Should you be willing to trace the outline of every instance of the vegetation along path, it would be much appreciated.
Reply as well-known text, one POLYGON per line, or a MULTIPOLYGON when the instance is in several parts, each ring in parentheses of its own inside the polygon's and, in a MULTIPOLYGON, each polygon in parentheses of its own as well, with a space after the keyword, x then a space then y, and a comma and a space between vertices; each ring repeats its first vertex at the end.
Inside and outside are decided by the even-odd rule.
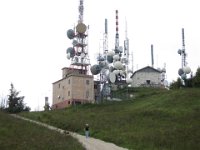
POLYGON ((63 130, 47 124, 32 120, 19 116, 15 114, 11 114, 11 116, 24 120, 34 123, 38 125, 43 126, 51 130, 53 130, 57 131, 62 134, 68 134, 75 138, 81 143, 82 143, 84 147, 88 150, 103 150, 101 149, 106 150, 127 150, 127 149, 119 147, 112 143, 105 142, 101 140, 93 138, 90 138, 92 137, 86 139, 85 136, 80 135, 76 133, 63 130))

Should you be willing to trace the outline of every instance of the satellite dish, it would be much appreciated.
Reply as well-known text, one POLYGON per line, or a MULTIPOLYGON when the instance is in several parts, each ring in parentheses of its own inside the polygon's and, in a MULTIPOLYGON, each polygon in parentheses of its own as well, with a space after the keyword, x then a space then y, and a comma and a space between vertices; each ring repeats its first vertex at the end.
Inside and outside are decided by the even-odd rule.
POLYGON ((69 39, 73 39, 75 36, 74 30, 70 29, 67 31, 67 36, 69 39))
POLYGON ((70 53, 75 49, 73 47, 69 47, 66 52, 66 53, 70 53))
POLYGON ((113 67, 119 70, 122 70, 123 68, 123 66, 121 62, 120 61, 116 61, 113 65, 115 66, 113 67))
POLYGON ((178 52, 178 54, 182 55, 181 54, 182 50, 179 49, 178 52))
POLYGON ((120 72, 120 70, 115 70, 112 72, 116 75, 118 75, 120 72))
POLYGON ((67 53, 67 59, 70 59, 70 53, 67 53))
POLYGON ((113 51, 108 51, 107 55, 110 56, 114 56, 115 54, 115 52, 113 51))
POLYGON ((115 73, 111 72, 109 75, 109 79, 111 83, 115 83, 116 79, 116 77, 115 73))
POLYGON ((181 77, 183 80, 186 79, 186 74, 182 74, 181 77))
POLYGON ((99 65, 93 65, 92 67, 91 65, 90 71, 91 69, 91 73, 94 75, 96 75, 100 73, 101 69, 99 65))
POLYGON ((120 57, 118 56, 120 55, 114 55, 113 58, 113 60, 118 61, 120 57))
POLYGON ((133 80, 131 78, 127 78, 126 81, 126 83, 131 84, 133 80))
POLYGON ((108 63, 112 63, 113 61, 113 56, 109 55, 108 54, 107 59, 108 63))
POLYGON ((78 42, 77 40, 73 40, 73 43, 72 41, 73 46, 75 46, 79 43, 78 42))
POLYGON ((78 23, 77 27, 76 25, 76 30, 77 32, 83 34, 81 33, 85 33, 86 29, 87 28, 85 24, 81 23, 78 23))
POLYGON ((184 72, 182 68, 181 67, 178 71, 178 73, 181 77, 182 74, 184 74, 184 72))
POLYGON ((191 71, 190 67, 186 66, 184 67, 183 68, 183 72, 187 74, 189 74, 191 71))

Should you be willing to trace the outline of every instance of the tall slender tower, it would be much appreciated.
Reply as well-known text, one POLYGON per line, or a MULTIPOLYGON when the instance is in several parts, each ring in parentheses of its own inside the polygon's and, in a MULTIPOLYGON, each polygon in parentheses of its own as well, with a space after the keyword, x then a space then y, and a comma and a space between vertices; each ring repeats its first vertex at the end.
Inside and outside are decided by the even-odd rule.
POLYGON ((108 23, 106 22, 108 22, 106 18, 105 20, 105 30, 103 40, 103 50, 104 52, 102 53, 106 54, 108 51, 108 30, 107 25, 108 23))
POLYGON ((182 28, 182 49, 180 49, 178 50, 178 54, 182 55, 181 56, 181 67, 178 71, 178 73, 184 81, 184 78, 185 80, 187 76, 186 75, 187 73, 188 75, 191 71, 190 67, 187 66, 186 58, 187 54, 186 56, 185 45, 185 41, 184 28, 182 28))
POLYGON ((79 69, 81 69, 83 74, 87 74, 88 69, 87 68, 90 64, 90 58, 89 60, 88 50, 87 45, 88 47, 87 39, 88 35, 87 32, 87 28, 85 24, 83 23, 83 19, 84 9, 83 0, 80 0, 79 6, 78 8, 79 12, 78 23, 76 26, 76 28, 74 30, 70 29, 67 31, 67 35, 69 39, 73 39, 73 43, 72 41, 73 47, 69 47, 67 50, 67 58, 71 60, 71 65, 79 69))
POLYGON ((116 29, 115 42, 115 53, 119 53, 119 29, 118 24, 119 26, 118 19, 118 10, 116 10, 116 29))

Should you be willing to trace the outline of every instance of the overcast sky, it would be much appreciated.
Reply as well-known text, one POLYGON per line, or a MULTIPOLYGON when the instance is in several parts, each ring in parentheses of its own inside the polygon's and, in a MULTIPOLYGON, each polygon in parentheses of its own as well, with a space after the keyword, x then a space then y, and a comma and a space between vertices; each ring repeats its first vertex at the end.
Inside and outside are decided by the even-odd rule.
MULTIPOLYGON (((52 83, 62 78, 62 73, 61 69, 69 65, 66 56, 66 49, 72 46, 70 41, 65 34, 67 30, 74 27, 77 23, 78 17, 78 10, 79 0, 1 0, 0 3, 0 97, 5 96, 9 94, 10 84, 12 82, 17 90, 21 91, 20 95, 25 97, 25 103, 34 110, 42 109, 44 105, 44 97, 48 95, 50 104, 52 103, 52 83)), ((119 33, 120 45, 123 45, 123 41, 125 37, 125 20, 127 20, 127 25, 128 37, 130 40, 130 50, 133 54, 134 71, 151 64, 150 45, 154 44, 154 56, 155 68, 162 68, 166 62, 167 78, 169 82, 178 78, 178 70, 181 66, 181 58, 176 51, 182 48, 181 29, 185 28, 185 40, 188 66, 195 72, 200 63, 200 54, 199 50, 200 44, 200 23, 199 19, 200 9, 200 5, 198 0, 98 0, 84 0, 84 23, 90 26, 89 33, 89 53, 92 65, 95 63, 95 58, 101 47, 104 29, 104 19, 108 18, 108 41, 110 50, 114 48, 115 34, 115 10, 118 9, 119 13, 119 33)))

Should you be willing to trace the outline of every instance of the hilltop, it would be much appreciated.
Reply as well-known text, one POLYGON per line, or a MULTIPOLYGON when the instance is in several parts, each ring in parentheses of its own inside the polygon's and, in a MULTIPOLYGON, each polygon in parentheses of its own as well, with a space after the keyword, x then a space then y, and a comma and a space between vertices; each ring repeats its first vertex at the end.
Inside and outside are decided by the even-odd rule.
POLYGON ((120 95, 123 100, 119 102, 109 101, 105 101, 100 104, 89 104, 73 106, 70 108, 59 110, 44 112, 38 112, 22 113, 22 115, 32 119, 38 120, 63 129, 79 133, 84 134, 83 128, 86 122, 91 126, 91 136, 106 141, 114 143, 117 145, 131 149, 150 149, 154 150, 163 149, 167 150, 172 149, 176 150, 191 149, 200 149, 200 89, 193 88, 187 89, 172 90, 144 88, 130 88, 120 90, 114 93, 115 96, 120 95), (127 99, 125 95, 130 95, 132 93, 133 97, 127 99))

